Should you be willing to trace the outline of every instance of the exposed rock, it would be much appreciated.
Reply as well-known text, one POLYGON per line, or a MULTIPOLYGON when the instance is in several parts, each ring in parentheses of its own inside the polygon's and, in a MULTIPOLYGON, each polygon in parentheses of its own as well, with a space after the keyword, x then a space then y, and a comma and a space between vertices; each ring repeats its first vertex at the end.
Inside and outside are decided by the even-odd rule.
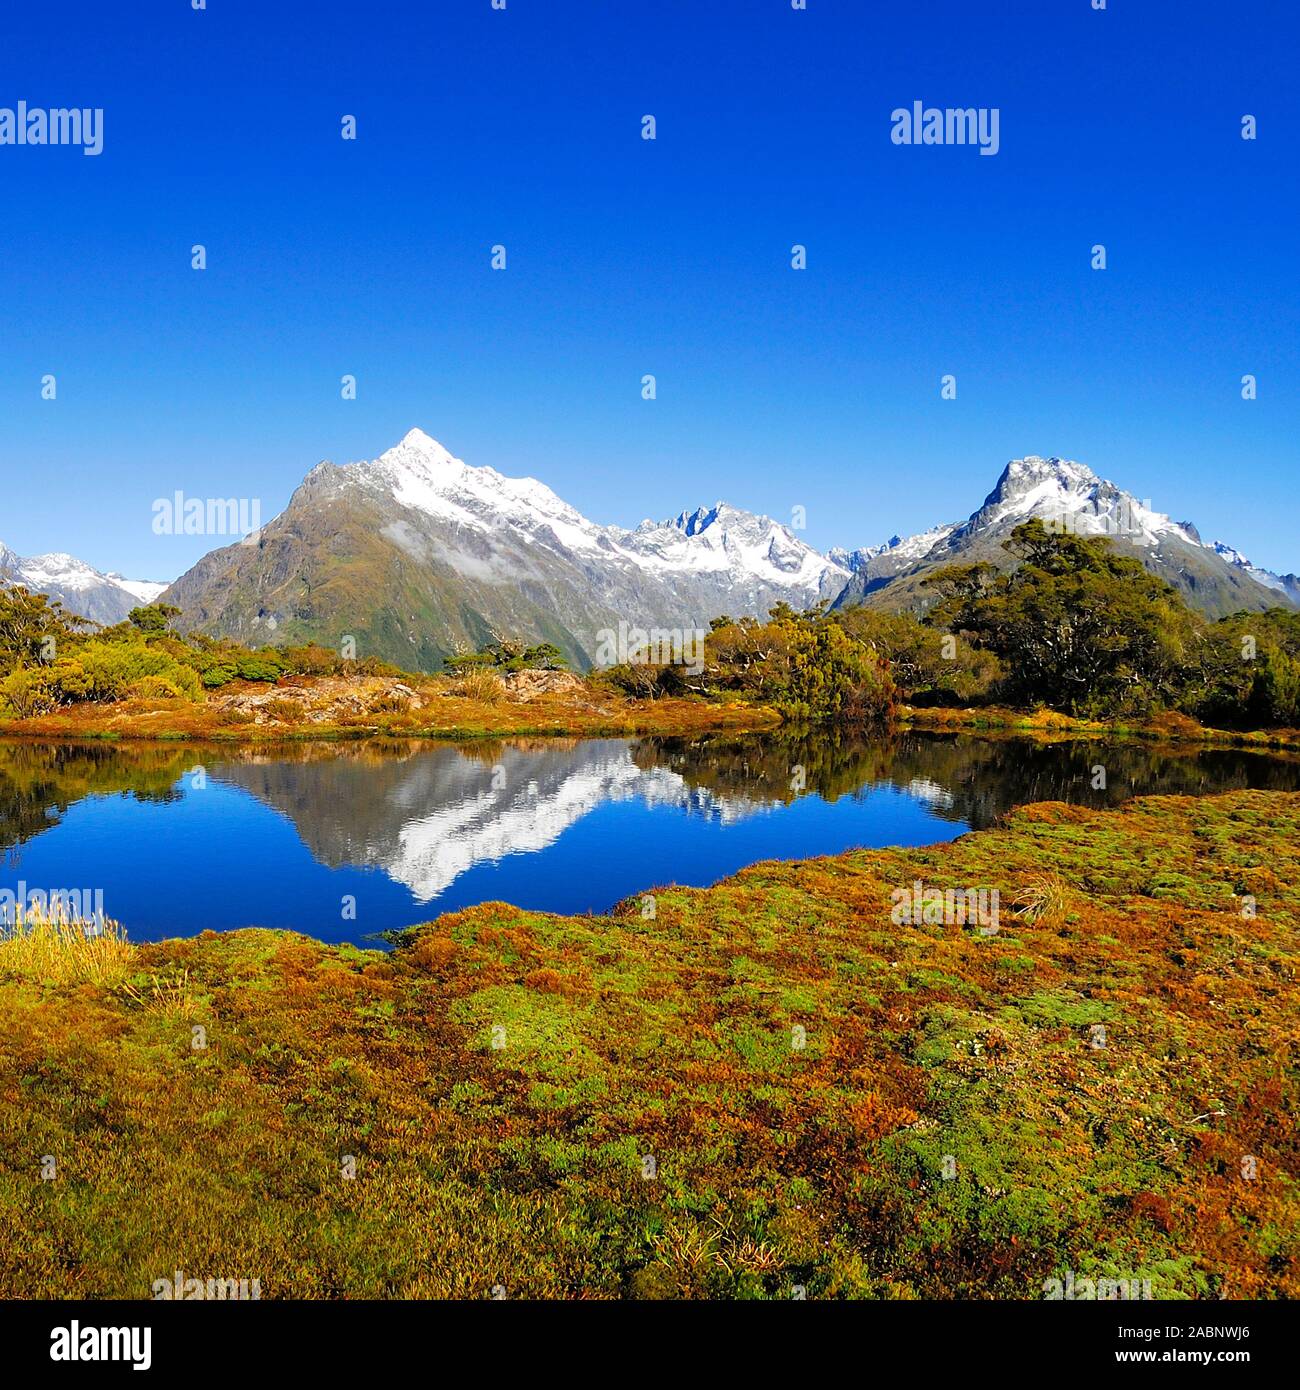
POLYGON ((505 676, 506 697, 519 702, 527 702, 543 695, 562 694, 577 694, 585 692, 586 688, 583 680, 569 672, 526 669, 505 676))
POLYGON ((332 723, 348 717, 377 713, 392 713, 418 706, 422 702, 419 693, 404 682, 388 677, 321 677, 316 679, 299 678, 264 689, 246 690, 208 697, 212 707, 251 715, 256 724, 332 723))

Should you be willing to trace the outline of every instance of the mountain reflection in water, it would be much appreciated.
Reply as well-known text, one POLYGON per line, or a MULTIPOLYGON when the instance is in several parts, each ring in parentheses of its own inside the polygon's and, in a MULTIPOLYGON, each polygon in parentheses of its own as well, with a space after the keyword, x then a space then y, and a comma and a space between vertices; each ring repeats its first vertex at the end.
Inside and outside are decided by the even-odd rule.
POLYGON ((951 838, 1028 801, 1063 800, 1103 806, 1140 794, 1202 794, 1245 787, 1295 790, 1300 783, 1300 759, 1235 750, 1183 749, 1143 743, 1055 742, 910 733, 871 737, 821 730, 671 739, 544 739, 452 744, 400 741, 298 745, 270 748, 0 744, 0 888, 102 887, 107 908, 137 940, 246 925, 292 928, 330 940, 357 940, 491 898, 556 912, 605 911, 622 897, 664 882, 707 883, 760 859, 838 852, 856 845, 915 844, 951 838), (1097 764, 1106 768, 1106 790, 1092 788, 1097 764))

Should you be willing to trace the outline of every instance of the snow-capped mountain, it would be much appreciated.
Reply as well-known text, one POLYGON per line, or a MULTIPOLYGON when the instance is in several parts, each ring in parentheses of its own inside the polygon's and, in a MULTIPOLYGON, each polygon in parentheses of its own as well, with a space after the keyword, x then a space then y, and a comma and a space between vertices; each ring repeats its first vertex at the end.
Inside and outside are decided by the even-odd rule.
POLYGON ((169 586, 167 582, 136 580, 130 580, 115 572, 110 572, 106 577, 144 604, 152 604, 169 586))
POLYGON ((838 596, 850 574, 773 520, 722 504, 629 529, 593 523, 537 479, 508 477, 491 468, 470 466, 418 428, 373 461, 345 464, 321 463, 311 470, 283 513, 264 526, 255 542, 214 551, 174 584, 166 595, 198 627, 253 642, 356 637, 359 649, 405 665, 436 669, 444 656, 500 636, 554 643, 581 667, 595 660, 602 630, 616 630, 620 622, 643 627, 702 628, 719 613, 763 615, 780 600, 799 608, 838 596))
POLYGON ((913 536, 905 538, 895 535, 881 545, 864 547, 851 551, 833 549, 828 553, 831 559, 848 569, 864 588, 877 588, 912 567, 956 530, 955 523, 935 527, 913 536))
POLYGON ((929 599, 920 581, 941 565, 982 560, 1008 567, 1014 561, 1001 546, 1016 526, 1034 517, 1079 535, 1106 537, 1122 551, 1138 556, 1151 571, 1181 590, 1190 604, 1215 617, 1242 610, 1260 610, 1286 602, 1300 602, 1300 582, 1258 570, 1228 545, 1204 542, 1191 522, 1176 522, 1076 461, 1030 455, 1010 461, 980 508, 961 524, 941 526, 902 541, 896 537, 886 546, 851 552, 853 576, 835 604, 842 607, 866 600, 892 607, 920 607, 929 599))
POLYGON ((62 552, 23 558, 0 542, 0 584, 19 585, 61 602, 67 611, 101 624, 110 625, 124 620, 130 611, 142 603, 151 602, 168 587, 161 583, 128 580, 119 575, 102 573, 75 557, 62 552))
POLYGON ((831 557, 822 556, 797 538, 786 527, 769 518, 741 510, 719 500, 714 506, 656 523, 646 520, 633 532, 616 532, 620 546, 648 570, 663 575, 710 576, 724 580, 730 590, 747 596, 743 611, 754 611, 765 590, 795 590, 806 596, 805 603, 836 596, 848 578, 848 571, 831 557))
POLYGON ((1239 551, 1221 542, 1212 542, 1212 548, 1217 555, 1231 565, 1242 570, 1258 583, 1286 597, 1300 607, 1300 577, 1295 574, 1280 575, 1254 565, 1239 551))

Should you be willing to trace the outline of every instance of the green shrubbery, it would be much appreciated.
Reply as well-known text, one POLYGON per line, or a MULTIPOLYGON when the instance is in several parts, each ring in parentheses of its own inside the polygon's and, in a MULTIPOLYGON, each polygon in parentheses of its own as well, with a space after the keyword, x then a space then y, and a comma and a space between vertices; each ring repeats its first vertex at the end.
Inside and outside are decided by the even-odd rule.
MULTIPOLYGON (((1300 613, 1285 609, 1237 615, 1213 623, 1189 607, 1176 591, 1104 540, 1054 532, 1037 520, 1018 526, 1005 546, 1021 563, 1009 573, 986 564, 947 567, 926 581, 939 596, 922 623, 906 617, 901 622, 955 638, 952 686, 975 674, 981 657, 994 659, 960 702, 999 701, 1022 707, 1044 706, 1075 716, 1109 718, 1177 711, 1216 726, 1300 726, 1300 613)), ((934 688, 934 668, 922 662, 918 679, 922 690, 934 688)), ((894 673, 907 691, 909 681, 897 666, 894 673)))
POLYGON ((378 662, 349 662, 323 647, 254 650, 199 635, 183 638, 170 627, 180 611, 168 605, 146 605, 132 611, 127 622, 92 631, 89 623, 65 613, 60 604, 19 587, 0 588, 0 710, 21 718, 38 716, 81 702, 110 702, 133 698, 200 701, 205 690, 217 689, 233 681, 274 682, 294 672, 374 674, 395 669, 378 662))
POLYGON ((703 642, 702 658, 690 664, 622 664, 603 671, 600 680, 637 699, 692 694, 715 698, 733 695, 776 707, 791 719, 857 722, 886 716, 894 706, 895 684, 886 667, 872 648, 849 633, 839 618, 815 609, 801 615, 780 603, 765 623, 749 617, 714 619, 703 642))
POLYGON ((530 645, 508 640, 495 640, 475 652, 448 657, 444 661, 444 670, 454 673, 463 673, 478 669, 511 672, 527 669, 535 669, 556 671, 567 669, 567 662, 558 647, 550 643, 530 645))

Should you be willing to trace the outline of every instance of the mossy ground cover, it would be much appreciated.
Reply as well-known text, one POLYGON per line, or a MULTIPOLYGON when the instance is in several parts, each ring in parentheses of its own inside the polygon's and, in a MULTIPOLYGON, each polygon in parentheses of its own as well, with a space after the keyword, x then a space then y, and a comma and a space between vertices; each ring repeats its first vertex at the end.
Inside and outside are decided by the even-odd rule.
POLYGON ((1218 798, 1150 797, 1107 812, 1043 803, 948 845, 758 865, 709 889, 656 888, 605 917, 562 918, 489 903, 411 931, 391 953, 332 947, 290 934, 246 931, 136 946, 115 975, 42 972, 0 945, 0 1296, 138 1296, 178 1268, 194 1278, 259 1278, 264 1297, 435 1296, 698 1297, 1038 1298, 1050 1277, 1150 1279, 1154 1297, 1300 1297, 1297 1080, 1300 795, 1240 791, 1218 798), (999 888, 1000 929, 893 923, 891 891, 916 882, 999 888))

